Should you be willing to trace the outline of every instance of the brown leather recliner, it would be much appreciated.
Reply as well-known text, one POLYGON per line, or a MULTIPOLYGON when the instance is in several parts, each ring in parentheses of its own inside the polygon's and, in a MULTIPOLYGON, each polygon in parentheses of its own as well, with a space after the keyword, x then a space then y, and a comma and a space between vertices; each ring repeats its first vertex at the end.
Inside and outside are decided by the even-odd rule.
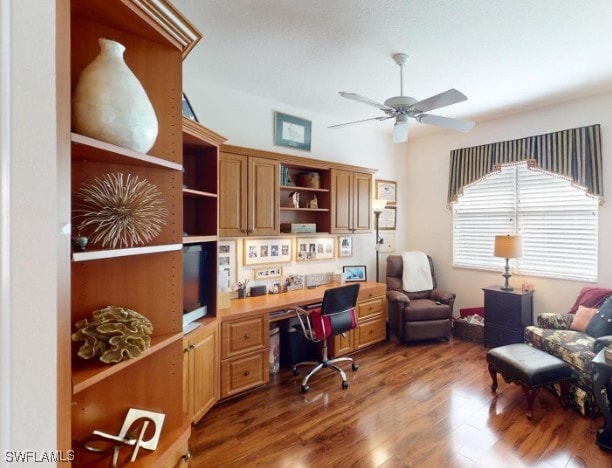
POLYGON ((401 255, 389 255, 387 261, 386 278, 389 322, 391 328, 401 342, 441 338, 448 340, 451 336, 452 311, 456 294, 436 287, 433 263, 431 257, 427 256, 430 265, 433 282, 433 290, 429 290, 417 292, 405 292, 402 286, 403 264, 401 255))

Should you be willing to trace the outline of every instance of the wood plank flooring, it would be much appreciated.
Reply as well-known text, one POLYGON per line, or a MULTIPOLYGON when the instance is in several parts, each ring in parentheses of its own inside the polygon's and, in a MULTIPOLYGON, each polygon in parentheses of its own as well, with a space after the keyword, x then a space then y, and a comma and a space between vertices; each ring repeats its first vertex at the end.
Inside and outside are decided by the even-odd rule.
POLYGON ((342 391, 340 378, 329 370, 320 371, 310 382, 310 392, 301 394, 299 378, 283 367, 267 386, 234 399, 217 404, 194 428, 190 444, 192 454, 191 467, 231 467, 258 466, 281 467, 523 467, 612 467, 612 452, 603 451, 594 443, 596 432, 602 424, 603 418, 586 418, 571 409, 563 410, 553 394, 543 388, 536 396, 531 421, 525 415, 525 399, 521 389, 500 379, 497 394, 492 394, 485 359, 486 347, 456 339, 449 342, 427 342, 404 346, 392 340, 353 355, 361 368, 353 373, 345 362, 350 387, 342 391))

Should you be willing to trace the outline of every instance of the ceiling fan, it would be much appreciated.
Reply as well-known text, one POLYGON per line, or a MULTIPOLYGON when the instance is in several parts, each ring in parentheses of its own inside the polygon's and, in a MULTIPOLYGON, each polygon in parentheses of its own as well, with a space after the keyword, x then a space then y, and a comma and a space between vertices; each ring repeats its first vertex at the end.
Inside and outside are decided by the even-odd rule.
POLYGON ((468 133, 475 126, 473 122, 424 113, 429 111, 467 100, 466 96, 457 90, 452 88, 448 90, 420 101, 408 96, 403 96, 403 69, 408 60, 408 55, 399 52, 392 57, 400 68, 400 96, 392 97, 386 100, 383 104, 357 94, 343 91, 339 93, 342 97, 354 100, 375 107, 384 112, 384 116, 377 117, 330 126, 329 128, 336 128, 358 123, 375 120, 383 121, 395 117, 393 136, 393 142, 398 143, 408 141, 408 119, 413 118, 419 122, 468 133))

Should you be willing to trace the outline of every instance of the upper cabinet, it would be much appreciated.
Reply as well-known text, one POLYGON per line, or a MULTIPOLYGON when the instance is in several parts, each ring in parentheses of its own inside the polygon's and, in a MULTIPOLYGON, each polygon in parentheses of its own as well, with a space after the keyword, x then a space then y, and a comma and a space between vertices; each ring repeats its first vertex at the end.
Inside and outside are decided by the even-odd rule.
POLYGON ((266 236, 283 235, 287 233, 355 233, 371 231, 372 175, 375 170, 301 157, 227 145, 223 145, 220 152, 219 171, 219 237, 266 236))
MULTIPOLYGON (((135 178, 155 186, 166 212, 159 234, 135 243, 121 243, 108 247, 90 241, 85 251, 73 251, 70 278, 66 278, 66 287, 71 289, 70 325, 59 332, 60 339, 69 343, 77 321, 91 319, 93 311, 112 305, 131 309, 147 317, 152 325, 151 344, 140 354, 117 363, 105 364, 96 357, 86 360, 76 355, 82 342, 72 343, 72 361, 59 363, 58 375, 71 374, 71 408, 58 413, 60 439, 69 434, 77 465, 109 466, 113 455, 112 450, 102 453, 89 450, 86 445, 96 430, 117 435, 130 407, 162 413, 166 416, 156 451, 140 450, 133 466, 175 466, 186 452, 191 423, 184 413, 181 399, 183 346, 182 319, 182 241, 185 227, 197 234, 216 235, 216 224, 192 227, 183 223, 183 142, 180 131, 183 119, 181 102, 182 60, 201 36, 166 0, 70 0, 70 20, 63 30, 70 30, 70 69, 71 89, 75 89, 81 73, 100 53, 99 38, 109 39, 125 46, 124 61, 142 85, 154 109, 158 124, 158 133, 154 145, 145 153, 75 132, 71 134, 71 187, 65 186, 72 194, 73 236, 83 219, 79 214, 80 198, 75 195, 81 188, 114 177, 135 178)), ((193 188, 195 197, 204 204, 216 205, 216 181, 205 180, 193 188)), ((119 465, 129 460, 133 449, 125 445, 119 452, 119 465)), ((104 195, 110 198, 120 192, 117 185, 106 185, 104 195)))
POLYGON ((250 236, 263 236, 278 235, 280 231, 279 220, 279 165, 278 161, 246 155, 229 153, 224 151, 220 153, 219 170, 219 235, 223 237, 250 236))
POLYGON ((367 232, 371 231, 371 212, 372 176, 371 174, 347 170, 331 169, 332 191, 332 203, 331 220, 332 222, 331 233, 354 233, 367 232))

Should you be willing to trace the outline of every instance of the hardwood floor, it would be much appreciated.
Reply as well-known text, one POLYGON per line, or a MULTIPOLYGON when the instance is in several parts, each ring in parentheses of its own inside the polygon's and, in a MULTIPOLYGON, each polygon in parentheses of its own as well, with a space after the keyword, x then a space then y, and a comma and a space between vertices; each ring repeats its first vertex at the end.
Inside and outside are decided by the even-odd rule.
POLYGON ((190 443, 192 455, 191 467, 233 466, 310 467, 330 466, 385 467, 608 467, 612 466, 612 453, 601 450, 593 441, 603 418, 584 418, 572 409, 563 410, 552 393, 542 388, 535 399, 532 421, 525 416, 525 399, 521 389, 500 379, 497 394, 492 394, 485 360, 486 348, 455 339, 450 342, 430 342, 403 346, 394 341, 378 345, 354 355, 361 368, 355 372, 347 370, 350 386, 342 391, 340 378, 328 370, 320 371, 310 382, 310 391, 305 395, 300 392, 300 376, 294 378, 289 369, 282 368, 269 385, 232 400, 217 404, 195 427, 190 443))

